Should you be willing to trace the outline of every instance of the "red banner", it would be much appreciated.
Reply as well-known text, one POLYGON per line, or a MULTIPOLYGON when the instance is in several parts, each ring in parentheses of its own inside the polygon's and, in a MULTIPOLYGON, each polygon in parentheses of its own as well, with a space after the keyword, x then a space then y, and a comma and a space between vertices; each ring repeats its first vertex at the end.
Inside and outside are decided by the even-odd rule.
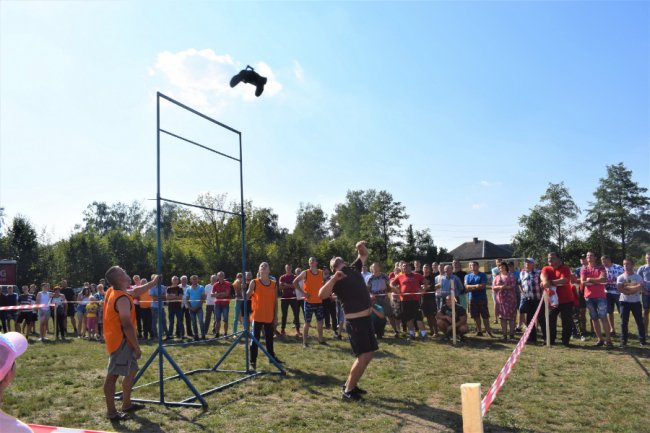
POLYGON ((17 266, 15 261, 6 261, 2 260, 4 261, 0 261, 0 285, 17 285, 16 278, 16 266, 17 266))

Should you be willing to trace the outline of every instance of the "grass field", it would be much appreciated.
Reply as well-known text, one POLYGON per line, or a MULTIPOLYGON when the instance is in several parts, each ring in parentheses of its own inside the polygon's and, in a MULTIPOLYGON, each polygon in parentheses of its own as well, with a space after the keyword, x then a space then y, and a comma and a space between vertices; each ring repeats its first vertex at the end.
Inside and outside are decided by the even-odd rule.
MULTIPOLYGON (((403 339, 385 338, 360 385, 370 392, 364 402, 355 403, 340 401, 340 389, 353 359, 347 341, 332 340, 332 332, 325 330, 330 346, 311 345, 307 350, 295 338, 277 339, 276 352, 285 363, 287 376, 261 376, 207 397, 208 409, 170 408, 150 404, 130 420, 113 425, 106 419, 102 388, 107 358, 103 344, 76 339, 66 342, 40 342, 31 337, 29 350, 19 359, 17 378, 6 394, 2 406, 4 411, 30 423, 130 432, 362 432, 462 432, 459 386, 466 382, 480 382, 486 392, 516 344, 482 337, 472 337, 456 347, 442 340, 406 343, 403 339)), ((576 342, 576 348, 527 346, 508 380, 484 420, 486 432, 650 432, 650 348, 640 348, 633 335, 628 348, 607 350, 591 347, 594 341, 576 342)), ((212 367, 230 344, 222 340, 208 345, 170 348, 170 352, 184 370, 212 367)), ((199 390, 207 390, 238 377, 232 373, 207 373, 190 376, 199 390)), ((169 381, 167 399, 178 400, 191 394, 179 381, 169 381)), ((243 369, 244 350, 240 345, 227 360, 223 368, 243 369)), ((133 393, 135 397, 156 397, 158 387, 146 387, 133 393)), ((148 370, 143 381, 153 380, 159 370, 155 367, 148 370)), ((143 362, 156 346, 146 343, 143 347, 143 362)), ((274 371, 268 362, 260 357, 258 369, 274 371)), ((165 363, 165 375, 172 375, 171 367, 165 363)))

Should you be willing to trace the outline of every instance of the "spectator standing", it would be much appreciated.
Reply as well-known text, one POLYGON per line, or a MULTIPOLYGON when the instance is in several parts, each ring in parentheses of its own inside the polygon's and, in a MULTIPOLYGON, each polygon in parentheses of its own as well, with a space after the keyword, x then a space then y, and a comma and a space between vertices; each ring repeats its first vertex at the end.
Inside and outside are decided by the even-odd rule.
POLYGON ((205 339, 206 332, 205 331, 203 319, 203 309, 202 307, 206 299, 206 295, 204 287, 198 284, 198 276, 193 274, 190 278, 191 285, 186 291, 186 296, 190 315, 194 338, 194 340, 205 339))
POLYGON ((179 285, 179 279, 177 276, 173 276, 171 280, 171 284, 167 289, 168 312, 169 318, 169 327, 167 333, 166 340, 170 340, 174 332, 174 325, 176 321, 176 338, 183 339, 185 335, 185 332, 183 324, 183 316, 182 305, 184 294, 183 290, 179 285))
POLYGON ((597 264, 595 254, 591 252, 587 252, 586 256, 587 264, 581 269, 581 283, 584 287, 584 290, 587 306, 597 339, 596 346, 600 347, 606 344, 608 348, 612 346, 609 324, 607 322, 607 301, 605 288, 605 284, 607 280, 606 271, 604 267, 597 264), (601 323, 606 336, 606 342, 603 340, 601 332, 601 323))
POLYGON ((392 329, 396 336, 399 336, 399 330, 392 307, 391 298, 392 292, 389 278, 381 271, 381 266, 377 261, 370 266, 372 274, 367 281, 367 288, 371 295, 375 297, 373 304, 379 304, 384 315, 390 324, 392 329))
POLYGON ((509 271, 509 267, 507 263, 503 261, 499 264, 500 273, 493 278, 492 289, 496 294, 496 308, 501 325, 503 337, 503 341, 507 341, 509 335, 511 339, 515 340, 515 328, 514 330, 516 315, 516 297, 515 293, 516 287, 515 277, 509 271))
POLYGON ((601 258, 601 263, 605 269, 607 281, 605 286, 607 299, 608 325, 609 324, 611 336, 615 336, 614 307, 618 311, 619 315, 621 314, 620 307, 620 293, 617 286, 617 277, 624 273, 624 268, 620 265, 614 264, 609 256, 603 255, 601 258))
MULTIPOLYGON (((159 329, 159 320, 158 285, 150 288, 148 293, 151 298, 151 322, 150 326, 152 338, 157 339, 159 331, 161 336, 167 334, 167 325, 166 316, 164 308, 166 303, 166 292, 167 288, 161 282, 160 286, 161 300, 160 313, 162 316, 162 329, 159 329)), ((153 280, 154 276, 151 277, 153 280)))
POLYGON ((561 318, 562 324, 562 345, 569 347, 573 326, 573 309, 577 302, 571 281, 572 281, 572 274, 571 270, 568 266, 564 265, 557 253, 552 252, 548 254, 548 266, 543 267, 540 275, 542 288, 552 290, 554 287, 558 298, 558 305, 549 312, 549 318, 550 340, 551 345, 555 344, 557 332, 557 322, 558 314, 561 318))
POLYGON ((645 256, 646 263, 637 269, 637 274, 642 278, 644 287, 644 291, 642 297, 644 324, 645 330, 645 334, 648 335, 648 325, 650 313, 650 251, 645 256))
POLYGON ((294 288, 299 289, 299 284, 304 281, 304 290, 305 302, 304 300, 305 322, 303 332, 303 348, 308 348, 308 336, 312 318, 315 314, 317 323, 317 331, 319 344, 326 345, 323 335, 323 328, 324 310, 322 304, 322 300, 318 295, 319 289, 323 286, 324 280, 323 271, 318 268, 318 260, 314 257, 309 257, 309 269, 302 272, 293 280, 294 288))
MULTIPOLYGON (((251 316, 253 321, 253 336, 259 342, 262 330, 264 330, 265 337, 266 349, 269 355, 274 358, 277 363, 281 363, 274 351, 273 338, 274 340, 274 323, 276 323, 277 311, 277 293, 276 282, 269 277, 269 267, 268 263, 264 262, 259 265, 258 278, 250 282, 246 295, 251 301, 253 311, 251 316)), ((256 371, 256 367, 258 352, 258 345, 251 341, 250 345, 251 365, 252 369, 256 371)))
POLYGON ((403 261, 401 269, 402 273, 391 280, 391 287, 395 292, 400 294, 400 298, 402 311, 402 321, 406 322, 408 329, 407 341, 415 339, 415 331, 414 326, 416 322, 421 335, 421 339, 426 339, 426 328, 424 327, 422 313, 420 307, 420 302, 421 294, 428 288, 428 283, 422 274, 416 273, 411 271, 410 263, 403 261))
POLYGON ((295 276, 292 271, 292 266, 289 264, 285 264, 285 274, 279 277, 279 282, 281 293, 281 336, 286 337, 286 327, 288 319, 288 313, 290 308, 293 316, 293 321, 295 329, 295 337, 301 337, 300 328, 300 315, 299 302, 296 298, 296 291, 293 285, 293 283, 295 276))
POLYGON ((459 260, 454 259, 452 262, 452 271, 455 276, 457 276, 460 283, 460 288, 457 289, 456 294, 457 299, 459 304, 467 311, 468 305, 465 284, 465 277, 468 273, 464 271, 463 272, 461 264, 459 260))
MULTIPOLYGON (((0 291, 0 306, 8 307, 11 306, 18 306, 18 294, 14 293, 14 286, 10 284, 7 288, 7 293, 5 294, 0 291)), ((15 322, 14 323, 14 327, 17 327, 16 321, 17 317, 16 311, 8 310, 0 311, 0 316, 2 323, 2 328, 4 333, 11 331, 11 321, 15 322)))
POLYGON ((190 308, 188 300, 188 291, 190 287, 187 283, 188 281, 187 276, 183 275, 180 279, 180 286, 183 290, 182 307, 183 316, 185 321, 185 328, 187 332, 188 337, 193 337, 196 335, 193 333, 190 312, 190 308))
POLYGON ((47 328, 50 315, 50 309, 49 305, 50 301, 50 283, 41 283, 41 291, 37 295, 36 300, 36 304, 41 304, 46 306, 38 308, 38 316, 40 323, 40 336, 39 340, 42 341, 48 340, 47 335, 47 328))
POLYGON ((64 325, 67 331, 67 319, 70 318, 75 338, 79 335, 77 324, 75 318, 76 309, 74 303, 76 296, 74 289, 68 286, 67 280, 63 279, 60 283, 61 289, 61 293, 65 296, 67 305, 66 318, 64 325))
MULTIPOLYGON (((35 314, 32 309, 21 309, 17 315, 16 332, 22 332, 27 337, 34 330, 35 314), (22 323, 22 331, 20 329, 22 323)), ((35 297, 29 292, 29 288, 27 285, 23 285, 21 295, 19 295, 19 305, 24 306, 30 306, 35 304, 35 297)))
MULTIPOLYGON (((213 293, 212 289, 214 284, 218 281, 217 274, 210 275, 210 283, 205 285, 206 301, 205 322, 206 335, 212 328, 212 334, 216 336, 215 326, 211 327, 212 321, 215 311, 215 297, 213 297, 213 293)), ((218 319, 215 320, 218 321, 218 319)))
POLYGON ((639 275, 634 273, 632 261, 626 258, 623 262, 624 272, 617 279, 617 287, 620 293, 621 325, 621 338, 620 345, 622 349, 626 346, 628 339, 628 325, 630 312, 632 314, 636 323, 638 331, 639 343, 643 347, 646 343, 646 337, 645 328, 643 323, 641 297, 643 290, 643 279, 639 275))
MULTIPOLYGON (((535 263, 533 258, 527 258, 525 261, 525 268, 520 274, 522 301, 520 308, 520 313, 525 315, 525 320, 526 326, 533 326, 528 341, 533 342, 537 342, 537 324, 532 324, 532 319, 539 303, 542 299, 542 290, 540 284, 540 279, 541 271, 535 268, 535 263)), ((544 341, 546 339, 545 312, 545 307, 542 303, 537 322, 541 325, 544 341)))
POLYGON ((217 281, 212 285, 211 296, 214 300, 215 322, 215 335, 218 339, 220 335, 221 323, 223 323, 224 331, 224 336, 229 334, 228 333, 229 308, 232 289, 230 282, 226 281, 224 272, 220 271, 217 275, 217 281))
POLYGON ((65 321, 66 313, 67 309, 66 300, 65 296, 61 293, 61 289, 59 285, 54 286, 54 292, 51 297, 51 301, 54 305, 55 322, 55 339, 59 341, 59 337, 64 341, 66 336, 65 321))
POLYGON ((468 292, 470 315, 474 320, 476 324, 477 336, 482 336, 482 333, 481 318, 487 334, 491 337, 493 337, 490 326, 488 302, 486 289, 487 281, 487 275, 479 270, 479 266, 478 262, 474 261, 469 263, 470 271, 465 277, 465 287, 468 292))
POLYGON ((424 264, 422 268, 423 276, 427 283, 421 299, 421 307, 423 315, 427 322, 431 336, 435 337, 438 333, 436 316, 437 310, 437 305, 435 297, 435 276, 432 275, 430 266, 428 264, 424 264))

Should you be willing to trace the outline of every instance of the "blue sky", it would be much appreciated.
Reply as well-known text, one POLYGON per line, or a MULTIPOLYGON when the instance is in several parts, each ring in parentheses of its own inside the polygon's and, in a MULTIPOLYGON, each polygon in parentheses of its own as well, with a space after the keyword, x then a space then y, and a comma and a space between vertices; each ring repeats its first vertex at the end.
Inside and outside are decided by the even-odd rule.
MULTIPOLYGON (((142 201, 148 207, 155 196, 155 91, 163 92, 243 132, 244 195, 258 206, 272 207, 279 215, 281 225, 292 230, 300 201, 321 204, 329 214, 349 189, 385 189, 405 205, 415 229, 429 228, 437 245, 451 248, 475 236, 499 243, 508 242, 517 230, 517 218, 537 203, 549 182, 565 182, 578 205, 584 209, 607 165, 623 161, 641 185, 650 186, 650 10, 648 2, 535 1, 473 2, 6 2, 0 2, 0 202, 10 218, 19 213, 26 216, 52 240, 68 236, 90 202, 142 201), (248 63, 270 79, 263 95, 255 99, 253 86, 227 87, 229 78, 248 63)), ((238 197, 237 166, 166 138, 162 143, 163 197, 192 202, 200 192, 227 193, 232 200, 238 197)), ((236 148, 236 138, 163 105, 163 126, 227 152, 236 148)))

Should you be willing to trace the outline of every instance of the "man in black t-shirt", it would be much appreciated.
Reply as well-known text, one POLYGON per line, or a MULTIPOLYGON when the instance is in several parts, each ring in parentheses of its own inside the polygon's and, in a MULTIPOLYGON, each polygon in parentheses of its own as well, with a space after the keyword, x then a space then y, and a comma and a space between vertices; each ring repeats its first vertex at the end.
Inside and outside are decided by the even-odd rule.
POLYGON ((340 257, 331 258, 330 265, 333 274, 331 278, 319 291, 319 298, 325 299, 330 297, 333 292, 341 304, 345 315, 346 330, 356 359, 353 364, 346 382, 342 390, 342 397, 346 400, 361 400, 366 391, 359 388, 357 384, 374 355, 374 351, 379 350, 371 319, 371 301, 365 281, 361 273, 362 267, 366 261, 369 254, 364 241, 360 241, 355 245, 359 255, 350 267, 346 266, 344 260, 340 257))
MULTIPOLYGON (((446 296, 446 302, 438 312, 436 316, 438 327, 438 329, 449 337, 453 334, 452 325, 452 296, 446 296)), ((456 303, 455 307, 456 331, 462 341, 464 340, 464 336, 469 330, 467 323, 467 312, 460 304, 456 303)))
POLYGON ((76 305, 75 292, 72 288, 68 287, 68 284, 66 280, 63 280, 59 283, 61 288, 60 293, 66 298, 67 308, 66 317, 64 321, 64 329, 68 330, 67 329, 67 318, 69 317, 71 320, 74 333, 75 337, 78 336, 77 326, 75 318, 75 309, 76 305))

